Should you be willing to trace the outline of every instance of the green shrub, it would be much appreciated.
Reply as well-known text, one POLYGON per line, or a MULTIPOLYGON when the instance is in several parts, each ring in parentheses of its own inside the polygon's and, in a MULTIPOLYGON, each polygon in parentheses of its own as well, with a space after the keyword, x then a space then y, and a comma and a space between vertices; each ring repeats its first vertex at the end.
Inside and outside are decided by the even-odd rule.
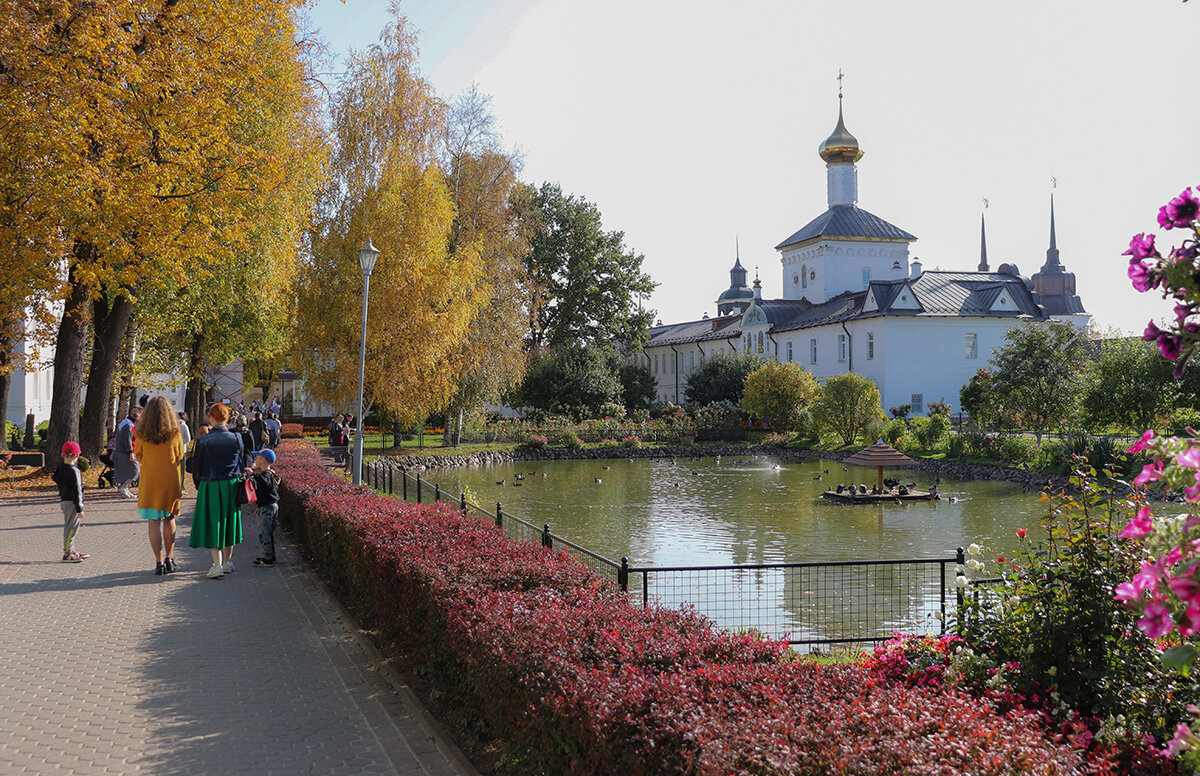
POLYGON ((1200 431, 1200 411, 1190 408, 1178 408, 1170 415, 1170 434, 1177 436, 1183 436, 1187 435, 1187 428, 1190 427, 1196 430, 1200 431))
POLYGON ((581 449, 584 445, 583 441, 574 431, 564 430, 559 435, 557 440, 558 446, 574 450, 581 449))
POLYGON ((1046 439, 1036 448, 1034 457, 1031 464, 1032 468, 1042 471, 1057 473, 1066 473, 1068 465, 1064 444, 1057 440, 1046 439))
POLYGON ((967 456, 967 441, 963 435, 951 435, 948 442, 947 451, 948 457, 955 459, 961 459, 967 456))
POLYGON ((923 447, 928 450, 936 449, 946 438, 950 429, 950 422, 948 416, 943 414, 933 414, 928 417, 916 419, 913 424, 913 432, 923 447))
POLYGON ((1018 436, 1002 437, 995 447, 995 457, 1001 462, 1015 465, 1020 464, 1029 464, 1034 460, 1036 448, 1034 440, 1018 436))
POLYGON ((907 425, 903 419, 899 418, 894 418, 880 425, 881 429, 877 438, 881 438, 886 442, 894 447, 897 443, 908 431, 907 425))

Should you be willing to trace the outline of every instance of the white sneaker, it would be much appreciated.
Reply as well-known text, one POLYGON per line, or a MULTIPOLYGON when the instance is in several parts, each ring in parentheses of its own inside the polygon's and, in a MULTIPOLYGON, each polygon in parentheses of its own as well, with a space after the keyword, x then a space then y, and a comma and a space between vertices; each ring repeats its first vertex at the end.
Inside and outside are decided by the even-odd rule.
POLYGON ((122 487, 118 489, 119 494, 125 498, 134 498, 134 494, 126 487, 122 487))
POLYGON ((216 564, 210 568, 206 575, 208 578, 217 579, 224 577, 223 565, 216 564))
POLYGON ((232 561, 228 561, 223 564, 222 568, 224 573, 229 574, 234 573, 236 570, 232 561))

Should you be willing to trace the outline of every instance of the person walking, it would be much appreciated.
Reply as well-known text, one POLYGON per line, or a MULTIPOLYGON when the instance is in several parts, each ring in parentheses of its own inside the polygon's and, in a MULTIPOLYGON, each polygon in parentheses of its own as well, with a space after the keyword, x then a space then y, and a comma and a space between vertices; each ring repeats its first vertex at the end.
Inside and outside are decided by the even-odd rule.
POLYGON ((253 414, 253 418, 248 424, 248 430, 250 434, 252 443, 251 450, 258 450, 265 447, 267 439, 266 428, 262 413, 256 410, 253 414))
POLYGON ((231 556, 233 547, 243 539, 240 507, 236 502, 236 489, 240 486, 238 477, 246 454, 241 436, 230 431, 227 426, 230 410, 225 404, 214 404, 208 410, 208 420, 211 425, 209 432, 197 438, 194 454, 188 464, 197 488, 197 498, 189 546, 209 548, 213 563, 206 576, 215 580, 235 571, 231 556))
POLYGON ((114 479, 119 492, 124 498, 133 498, 134 496, 130 489, 138 480, 140 470, 139 465, 134 453, 135 443, 135 425, 142 411, 141 406, 132 408, 128 416, 118 427, 114 449, 114 479))
MULTIPOLYGON (((185 452, 185 460, 191 443, 192 435, 188 423, 189 419, 187 413, 182 411, 178 413, 179 428, 182 442, 185 452)), ((185 461, 180 461, 180 476, 181 488, 186 486, 186 481, 185 461)))
POLYGON ((90 556, 75 550, 75 540, 83 518, 83 490, 81 473, 77 467, 77 463, 80 453, 80 447, 75 441, 68 441, 61 447, 62 461, 53 474, 52 479, 58 487, 60 505, 64 520, 64 547, 62 563, 78 563, 90 556))
POLYGON ((345 433, 343 423, 345 415, 339 414, 332 419, 329 428, 329 445, 332 450, 335 464, 340 464, 344 458, 345 452, 345 433))
POLYGON ((268 437, 266 442, 266 446, 272 449, 278 446, 281 436, 281 425, 278 416, 275 412, 270 412, 264 422, 268 437))
POLYGON ((238 415, 234 431, 241 438, 243 445, 243 459, 240 463, 240 468, 246 468, 252 465, 253 459, 249 452, 258 448, 254 445, 252 436, 248 428, 247 419, 245 415, 238 415))
POLYGON ((135 428, 137 443, 136 457, 141 465, 141 475, 138 497, 138 512, 141 518, 147 521, 150 544, 156 560, 155 575, 164 575, 177 570, 173 556, 176 534, 176 518, 179 513, 182 484, 179 473, 184 457, 184 447, 177 417, 165 397, 156 396, 150 399, 135 428))

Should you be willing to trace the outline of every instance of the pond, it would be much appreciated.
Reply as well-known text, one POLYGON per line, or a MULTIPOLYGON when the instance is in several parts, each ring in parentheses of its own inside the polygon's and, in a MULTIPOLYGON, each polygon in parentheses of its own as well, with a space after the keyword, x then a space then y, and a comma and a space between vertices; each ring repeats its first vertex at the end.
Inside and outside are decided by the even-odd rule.
POLYGON ((957 548, 977 543, 985 547, 983 577, 996 572, 995 558, 1020 550, 1017 529, 1028 528, 1032 536, 1046 509, 1035 493, 1015 484, 993 481, 938 480, 934 475, 910 469, 885 470, 885 474, 925 490, 937 483, 942 501, 843 506, 820 498, 821 491, 839 484, 875 484, 876 470, 829 460, 784 461, 726 456, 721 458, 539 461, 424 471, 428 499, 436 482, 453 499, 465 488, 469 498, 490 511, 501 501, 504 511, 540 526, 548 523, 554 533, 614 561, 627 556, 632 567, 689 567, 688 571, 636 574, 630 578, 631 595, 674 607, 688 603, 726 628, 753 628, 798 642, 829 639, 864 641, 886 637, 896 628, 910 632, 939 632, 955 601, 955 564, 883 564, 719 571, 694 567, 758 564, 826 564, 849 561, 952 559, 957 548))

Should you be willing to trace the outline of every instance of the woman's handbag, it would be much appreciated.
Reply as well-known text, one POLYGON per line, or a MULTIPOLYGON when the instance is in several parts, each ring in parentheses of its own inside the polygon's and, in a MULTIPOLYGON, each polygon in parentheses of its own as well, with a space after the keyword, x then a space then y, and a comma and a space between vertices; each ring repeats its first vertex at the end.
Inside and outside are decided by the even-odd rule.
POLYGON ((256 503, 257 499, 257 494, 251 477, 245 477, 240 482, 235 495, 235 504, 239 506, 243 505, 256 503))

